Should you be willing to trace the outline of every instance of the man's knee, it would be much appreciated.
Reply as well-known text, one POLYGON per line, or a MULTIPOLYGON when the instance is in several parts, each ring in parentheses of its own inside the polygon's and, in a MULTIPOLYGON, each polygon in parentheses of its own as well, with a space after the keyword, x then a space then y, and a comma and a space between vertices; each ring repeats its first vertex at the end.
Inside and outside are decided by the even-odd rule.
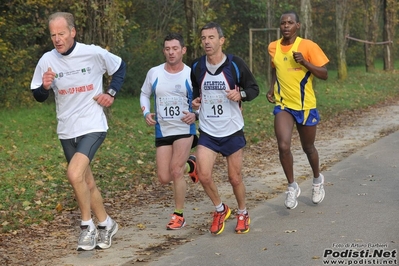
POLYGON ((310 155, 316 152, 317 152, 317 151, 314 145, 312 145, 303 147, 302 148, 305 154, 310 155))

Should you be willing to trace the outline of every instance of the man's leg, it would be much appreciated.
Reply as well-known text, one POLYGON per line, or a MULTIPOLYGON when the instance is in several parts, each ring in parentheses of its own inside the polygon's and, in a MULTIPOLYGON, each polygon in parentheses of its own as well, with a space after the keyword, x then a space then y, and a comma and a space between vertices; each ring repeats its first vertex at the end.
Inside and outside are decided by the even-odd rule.
POLYGON ((229 181, 232 186, 234 194, 236 198, 238 204, 238 208, 243 211, 246 207, 246 200, 245 202, 246 194, 245 184, 243 183, 242 174, 243 149, 241 149, 226 157, 227 160, 228 172, 229 181))
POLYGON ((206 147, 201 145, 198 145, 196 150, 198 175, 200 181, 206 193, 209 197, 214 205, 216 209, 213 215, 213 221, 209 231, 213 234, 217 235, 223 232, 226 219, 230 216, 231 212, 230 208, 226 205, 222 203, 217 187, 213 179, 212 175, 214 164, 216 159, 217 153, 206 147))
POLYGON ((91 219, 91 198, 92 196, 90 191, 94 188, 95 184, 89 165, 89 158, 85 155, 81 153, 77 152, 72 158, 68 165, 67 174, 68 179, 74 191, 76 199, 78 203, 81 213, 81 217, 83 221, 87 221, 91 219))
POLYGON ((292 132, 294 124, 294 120, 291 114, 285 111, 281 111, 275 115, 275 119, 274 123, 275 129, 275 134, 277 139, 279 154, 279 158, 283 169, 289 184, 294 182, 293 163, 293 157, 291 151, 291 144, 292 132))
POLYGON ((91 250, 95 248, 97 244, 98 233, 91 216, 91 197, 92 199, 91 190, 95 185, 93 177, 90 170, 89 163, 89 158, 85 155, 76 151, 69 163, 67 171, 67 176, 69 181, 73 188, 75 195, 77 201, 81 212, 81 231, 78 242, 78 250, 91 250))
POLYGON ((211 200, 214 205, 217 206, 222 202, 219 195, 218 190, 212 176, 213 169, 217 154, 210 149, 202 145, 198 145, 196 150, 197 160, 197 164, 198 176, 202 186, 203 186, 204 190, 211 200))
POLYGON ((317 127, 318 126, 309 126, 297 125, 297 129, 300 137, 302 148, 305 153, 307 156, 308 160, 313 172, 314 177, 318 177, 319 175, 319 157, 318 152, 314 144, 316 135, 317 127))
POLYGON ((186 193, 186 182, 184 175, 186 168, 186 164, 190 151, 193 137, 186 138, 181 138, 174 141, 172 145, 161 146, 157 148, 157 169, 159 181, 163 184, 169 184, 171 181, 174 193, 175 209, 170 221, 167 226, 167 230, 179 229, 185 226, 185 221, 183 217, 184 204, 186 193))
POLYGON ((101 194, 96 185, 90 166, 88 166, 86 173, 86 181, 90 190, 91 199, 90 197, 91 209, 94 214, 100 222, 105 221, 108 215, 105 209, 103 202, 103 198, 101 194))
POLYGON ((301 126, 297 126, 299 134, 301 141, 302 147, 307 156, 308 160, 313 172, 312 197, 312 202, 315 204, 321 203, 325 197, 324 180, 324 176, 320 173, 319 162, 319 157, 318 152, 314 145, 316 133, 317 126, 305 126, 299 125, 301 126))
POLYGON ((249 232, 249 227, 250 221, 249 214, 246 208, 246 190, 245 186, 243 182, 242 174, 243 152, 243 148, 230 155, 227 156, 228 172, 229 180, 236 198, 238 204, 237 219, 237 224, 235 229, 236 233, 241 234, 249 232))
POLYGON ((173 181, 174 193, 175 203, 176 209, 184 209, 184 203, 186 195, 186 191, 187 187, 186 182, 184 175, 186 168, 186 164, 190 153, 192 142, 193 136, 188 138, 183 138, 176 140, 173 144, 173 148, 172 157, 170 163, 171 176, 173 181))
POLYGON ((286 196, 285 205, 288 209, 294 209, 298 204, 297 197, 300 195, 301 191, 297 183, 295 182, 293 166, 293 156, 291 150, 291 146, 292 132, 294 124, 294 120, 293 116, 289 113, 285 111, 281 111, 275 115, 275 132, 278 144, 279 154, 280 161, 288 182, 288 187, 286 192, 286 196))

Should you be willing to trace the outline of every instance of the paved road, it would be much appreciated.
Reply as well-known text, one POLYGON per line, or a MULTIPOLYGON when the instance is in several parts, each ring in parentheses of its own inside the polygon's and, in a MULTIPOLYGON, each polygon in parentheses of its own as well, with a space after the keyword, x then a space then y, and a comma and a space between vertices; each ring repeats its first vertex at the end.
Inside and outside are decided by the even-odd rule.
POLYGON ((314 205, 311 201, 311 180, 300 183, 302 191, 297 209, 289 210, 284 207, 284 195, 267 201, 263 205, 251 210, 251 231, 245 235, 234 234, 235 220, 229 220, 226 224, 225 231, 220 235, 215 237, 209 234, 199 237, 194 241, 184 245, 145 265, 157 266, 162 265, 280 265, 333 265, 333 260, 342 265, 380 265, 384 259, 384 265, 398 265, 397 252, 399 248, 399 132, 396 132, 361 150, 335 165, 325 173, 327 183, 325 200, 319 205, 314 205))
MULTIPOLYGON (((172 265, 192 266, 201 265, 247 265, 270 265, 274 266, 297 265, 302 266, 325 265, 343 265, 398 265, 397 252, 399 247, 399 132, 398 131, 355 153, 324 172, 326 179, 326 197, 320 205, 314 205, 311 201, 311 179, 301 183, 302 192, 297 209, 289 210, 284 207, 285 194, 269 200, 250 210, 251 220, 251 231, 244 235, 234 234, 235 219, 228 220, 223 233, 216 237, 207 233, 156 258, 152 258, 150 262, 137 262, 137 256, 132 249, 137 246, 137 238, 125 237, 121 240, 117 240, 111 249, 98 252, 84 252, 64 258, 58 265, 143 265, 147 266, 172 265)), ((130 228, 123 228, 118 234, 129 235, 130 228)), ((174 232, 184 234, 187 229, 174 232)))

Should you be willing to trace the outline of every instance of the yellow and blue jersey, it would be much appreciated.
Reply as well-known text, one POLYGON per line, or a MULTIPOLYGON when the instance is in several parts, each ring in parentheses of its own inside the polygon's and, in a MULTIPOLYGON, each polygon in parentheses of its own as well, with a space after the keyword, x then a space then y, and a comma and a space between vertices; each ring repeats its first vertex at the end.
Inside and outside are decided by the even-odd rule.
POLYGON ((281 45, 281 39, 273 42, 269 44, 268 50, 272 60, 272 66, 276 68, 276 73, 277 79, 274 88, 274 94, 276 102, 276 105, 281 107, 281 109, 288 108, 295 110, 307 110, 316 108, 316 99, 313 87, 313 74, 306 68, 300 64, 295 62, 293 55, 293 51, 302 53, 304 59, 316 66, 323 66, 329 62, 329 60, 322 50, 317 44, 310 40, 297 37, 293 44, 286 46, 281 45))

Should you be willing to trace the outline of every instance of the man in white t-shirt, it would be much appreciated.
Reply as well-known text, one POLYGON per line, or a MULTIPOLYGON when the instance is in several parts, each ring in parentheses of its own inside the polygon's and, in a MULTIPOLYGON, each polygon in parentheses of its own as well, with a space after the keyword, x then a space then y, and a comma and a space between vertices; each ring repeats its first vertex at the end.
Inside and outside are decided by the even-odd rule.
POLYGON ((57 117, 58 122, 57 133, 63 148, 64 153, 68 163, 67 174, 68 180, 72 186, 81 212, 81 232, 79 237, 77 250, 91 250, 97 247, 101 249, 109 248, 112 243, 112 238, 118 230, 118 224, 109 217, 104 207, 102 196, 96 185, 90 164, 97 150, 105 139, 108 127, 107 120, 102 108, 111 106, 115 96, 121 88, 125 76, 126 66, 121 58, 98 46, 79 43, 75 41, 76 33, 73 14, 64 12, 56 12, 49 17, 49 29, 52 41, 55 48, 42 56, 35 69, 31 84, 31 89, 36 100, 42 102, 48 98, 50 89, 54 91, 57 117), (103 93, 103 76, 107 72, 112 78, 107 93, 103 93), (91 211, 96 216, 99 222, 96 228, 93 221, 91 211))
POLYGON ((196 117, 192 110, 192 89, 190 77, 190 68, 182 62, 186 49, 183 38, 180 34, 172 33, 165 37, 164 42, 163 53, 167 62, 150 69, 147 74, 145 81, 141 89, 140 102, 146 123, 150 126, 155 126, 155 139, 156 153, 157 173, 159 181, 163 184, 168 184, 172 182, 174 194, 175 208, 170 220, 166 227, 169 230, 181 229, 186 223, 183 213, 184 203, 186 192, 186 182, 183 174, 188 173, 194 183, 198 182, 198 178, 196 172, 196 159, 194 155, 189 156, 191 148, 196 145, 196 127, 195 125, 196 117), (154 113, 150 112, 150 96, 154 94, 154 113))

